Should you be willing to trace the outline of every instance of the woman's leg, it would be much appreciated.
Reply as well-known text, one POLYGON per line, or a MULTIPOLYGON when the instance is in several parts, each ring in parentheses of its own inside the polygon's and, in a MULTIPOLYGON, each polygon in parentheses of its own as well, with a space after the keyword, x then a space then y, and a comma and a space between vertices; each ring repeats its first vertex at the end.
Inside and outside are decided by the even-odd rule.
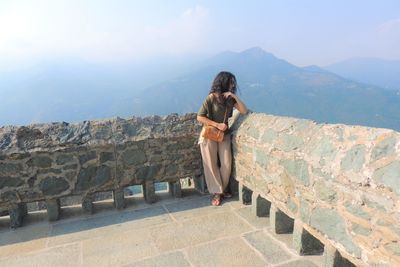
POLYGON ((200 144, 201 153, 205 178, 207 185, 208 191, 212 194, 219 194, 223 193, 223 185, 221 179, 220 170, 217 163, 218 153, 217 155, 218 146, 217 142, 206 139, 200 144))
POLYGON ((220 171, 222 183, 222 188, 223 192, 224 192, 229 182, 230 177, 231 173, 232 158, 231 147, 231 136, 232 135, 228 134, 221 143, 218 143, 218 153, 220 161, 221 167, 220 166, 220 171))

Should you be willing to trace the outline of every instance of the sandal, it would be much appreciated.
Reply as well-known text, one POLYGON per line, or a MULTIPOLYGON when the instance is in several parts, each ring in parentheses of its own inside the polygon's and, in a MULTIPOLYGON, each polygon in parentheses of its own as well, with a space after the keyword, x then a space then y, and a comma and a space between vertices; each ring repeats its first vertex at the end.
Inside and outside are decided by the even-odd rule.
POLYGON ((212 198, 211 203, 213 206, 219 206, 221 202, 221 196, 218 194, 214 194, 212 198))

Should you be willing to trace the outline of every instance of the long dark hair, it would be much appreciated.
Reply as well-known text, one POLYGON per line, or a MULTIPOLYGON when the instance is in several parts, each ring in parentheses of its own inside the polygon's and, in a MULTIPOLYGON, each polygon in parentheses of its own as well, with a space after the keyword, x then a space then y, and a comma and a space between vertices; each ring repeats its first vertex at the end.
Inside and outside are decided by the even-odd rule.
POLYGON ((221 71, 223 72, 218 73, 216 77, 215 77, 209 93, 215 93, 219 94, 217 99, 219 103, 225 104, 225 100, 222 94, 226 92, 230 91, 234 94, 236 93, 237 87, 236 77, 231 73, 226 71, 221 71), (231 84, 234 86, 230 89, 231 84))

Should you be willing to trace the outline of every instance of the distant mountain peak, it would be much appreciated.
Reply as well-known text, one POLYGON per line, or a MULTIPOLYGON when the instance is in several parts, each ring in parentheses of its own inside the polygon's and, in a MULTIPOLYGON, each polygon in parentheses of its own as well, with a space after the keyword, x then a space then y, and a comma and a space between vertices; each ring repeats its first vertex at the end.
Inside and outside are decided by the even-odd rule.
POLYGON ((257 47, 253 47, 245 50, 240 53, 243 54, 254 56, 258 56, 273 55, 269 53, 264 50, 260 47, 256 46, 257 47))
POLYGON ((302 67, 302 69, 308 71, 313 72, 324 73, 328 73, 328 71, 316 65, 310 65, 308 66, 302 67))
POLYGON ((235 52, 228 50, 220 53, 215 56, 214 55, 214 59, 224 59, 241 58, 262 59, 267 59, 265 58, 272 59, 277 59, 274 55, 262 49, 261 47, 256 46, 244 50, 240 52, 235 52))

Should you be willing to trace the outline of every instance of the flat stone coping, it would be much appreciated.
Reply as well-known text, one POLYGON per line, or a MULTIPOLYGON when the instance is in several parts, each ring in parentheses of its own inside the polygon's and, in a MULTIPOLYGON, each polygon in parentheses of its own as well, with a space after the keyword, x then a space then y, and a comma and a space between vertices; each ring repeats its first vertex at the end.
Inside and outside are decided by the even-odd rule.
POLYGON ((158 194, 160 201, 154 204, 148 204, 140 197, 133 197, 127 200, 127 208, 123 210, 115 210, 112 201, 95 202, 95 215, 83 214, 79 205, 63 208, 62 219, 56 222, 47 222, 45 211, 30 213, 25 222, 25 226, 14 230, 8 229, 9 217, 0 217, 0 266, 174 266, 301 266, 323 266, 323 256, 298 256, 292 245, 292 234, 275 234, 270 226, 268 217, 256 217, 249 206, 243 206, 236 197, 225 201, 218 207, 210 206, 210 195, 202 195, 193 190, 183 190, 183 198, 174 198, 165 193, 158 194))

